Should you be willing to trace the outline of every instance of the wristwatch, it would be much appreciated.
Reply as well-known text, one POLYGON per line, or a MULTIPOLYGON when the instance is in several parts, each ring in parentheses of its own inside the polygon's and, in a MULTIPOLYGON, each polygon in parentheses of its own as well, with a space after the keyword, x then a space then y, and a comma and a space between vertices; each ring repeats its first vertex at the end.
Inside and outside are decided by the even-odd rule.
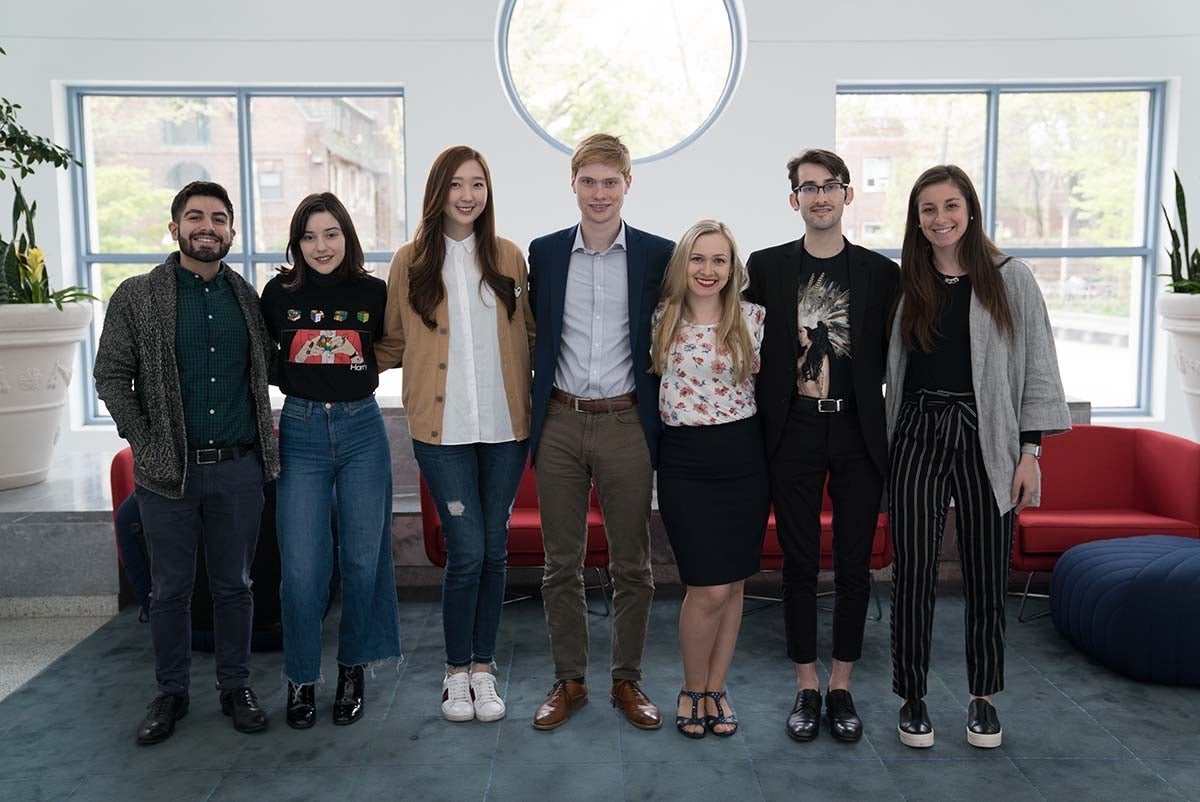
POLYGON ((1021 443, 1020 452, 1023 455, 1028 454, 1034 456, 1036 460, 1041 458, 1042 452, 1042 447, 1040 444, 1026 443, 1021 443))

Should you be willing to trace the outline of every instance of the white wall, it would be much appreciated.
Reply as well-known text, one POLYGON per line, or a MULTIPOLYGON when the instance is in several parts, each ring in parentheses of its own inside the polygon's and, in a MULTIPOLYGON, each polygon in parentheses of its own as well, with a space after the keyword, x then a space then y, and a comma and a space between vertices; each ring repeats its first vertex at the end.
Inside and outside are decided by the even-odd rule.
MULTIPOLYGON (((745 250, 797 237, 799 221, 787 206, 784 163, 803 147, 833 145, 835 88, 839 82, 1168 79, 1170 84, 1165 165, 1177 167, 1192 187, 1200 186, 1200 152, 1178 145, 1200 140, 1200 4, 1169 0, 1069 0, 1056 5, 1032 0, 943 2, 867 0, 822 4, 793 0, 744 0, 749 46, 742 82, 724 116, 698 142, 666 160, 637 166, 625 216, 636 225, 674 237, 698 217, 715 215, 729 222, 745 250)), ((405 86, 409 217, 417 216, 426 170, 436 154, 447 145, 468 142, 486 154, 493 167, 500 232, 519 243, 575 220, 566 158, 529 130, 509 106, 497 74, 494 39, 498 0, 434 2, 384 0, 213 2, 196 6, 117 0, 6 4, 0 43, 10 55, 0 60, 2 94, 24 104, 24 124, 66 142, 63 85, 80 82, 251 84, 385 83, 405 86)), ((65 176, 43 170, 26 188, 40 202, 40 240, 71 253, 69 186, 65 176)), ((1177 376, 1166 369, 1164 333, 1156 332, 1155 420, 1143 423, 1198 438, 1187 419, 1177 376)), ((97 434, 71 432, 67 447, 97 447, 97 434)), ((11 198, 0 189, 0 210, 7 209, 11 198)), ((75 267, 65 266, 72 284, 75 267)))

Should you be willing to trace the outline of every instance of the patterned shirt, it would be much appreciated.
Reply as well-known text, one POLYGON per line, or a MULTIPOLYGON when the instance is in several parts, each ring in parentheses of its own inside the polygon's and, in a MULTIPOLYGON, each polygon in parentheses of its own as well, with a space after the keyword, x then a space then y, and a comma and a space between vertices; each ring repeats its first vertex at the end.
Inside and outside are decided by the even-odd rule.
POLYGON ((171 254, 175 266, 177 295, 176 354, 184 412, 188 449, 206 449, 256 443, 257 430, 250 388, 249 337, 244 316, 227 278, 228 266, 222 263, 216 276, 208 282, 180 265, 177 254, 171 254))
MULTIPOLYGON (((760 368, 760 355, 764 329, 765 307, 743 300, 740 307, 750 335, 753 353, 750 376, 742 383, 735 382, 733 362, 728 352, 717 349, 716 338, 717 324, 682 324, 670 351, 668 367, 660 380, 659 409, 661 420, 668 426, 696 426, 728 423, 751 417, 757 413, 754 379, 760 368)), ((653 325, 657 325, 663 310, 661 303, 654 313, 653 325)))

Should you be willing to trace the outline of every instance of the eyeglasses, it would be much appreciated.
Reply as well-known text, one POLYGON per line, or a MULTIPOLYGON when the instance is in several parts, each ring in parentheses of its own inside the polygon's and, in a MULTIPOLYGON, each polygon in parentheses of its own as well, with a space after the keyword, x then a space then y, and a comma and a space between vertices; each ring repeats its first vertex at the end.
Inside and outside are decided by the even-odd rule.
POLYGON ((821 193, 827 194, 834 193, 847 188, 849 185, 838 181, 831 181, 820 185, 813 183, 804 184, 798 187, 793 187, 792 192, 798 195, 802 195, 809 198, 814 198, 821 193))

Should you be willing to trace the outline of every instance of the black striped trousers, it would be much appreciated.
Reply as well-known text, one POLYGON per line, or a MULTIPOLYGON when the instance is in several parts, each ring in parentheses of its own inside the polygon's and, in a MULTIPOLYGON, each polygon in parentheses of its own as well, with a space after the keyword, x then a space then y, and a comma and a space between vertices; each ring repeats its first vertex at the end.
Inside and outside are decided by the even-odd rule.
POLYGON ((926 695, 937 574, 944 527, 950 498, 954 498, 965 601, 966 658, 970 693, 981 697, 1003 690, 1005 602, 1014 517, 1012 512, 1000 514, 987 475, 979 444, 977 414, 972 394, 922 391, 904 396, 893 440, 888 491, 895 556, 892 597, 893 692, 905 699, 917 699, 926 695))

